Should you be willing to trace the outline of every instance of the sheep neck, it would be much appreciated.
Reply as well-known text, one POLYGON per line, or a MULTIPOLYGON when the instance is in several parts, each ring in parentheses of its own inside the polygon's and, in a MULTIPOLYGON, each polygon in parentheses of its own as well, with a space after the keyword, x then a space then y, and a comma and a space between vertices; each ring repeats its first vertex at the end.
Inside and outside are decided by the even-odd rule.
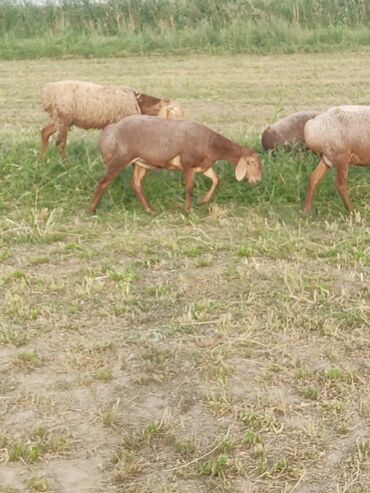
POLYGON ((252 154, 252 151, 241 146, 224 137, 219 134, 215 134, 212 145, 215 158, 215 160, 226 160, 230 162, 236 166, 242 156, 247 156, 252 154))

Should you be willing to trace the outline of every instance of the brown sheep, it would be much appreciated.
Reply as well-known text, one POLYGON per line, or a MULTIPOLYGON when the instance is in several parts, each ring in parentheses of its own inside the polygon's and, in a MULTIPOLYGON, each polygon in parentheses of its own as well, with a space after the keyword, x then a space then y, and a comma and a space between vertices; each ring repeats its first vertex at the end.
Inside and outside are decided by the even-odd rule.
POLYGON ((265 150, 272 150, 279 146, 287 146, 292 145, 298 142, 304 143, 304 127, 307 121, 317 116, 321 112, 315 111, 304 111, 291 114, 268 126, 262 134, 262 145, 265 150))
MULTIPOLYGON (((248 148, 244 148, 199 123, 185 120, 171 120, 141 115, 134 115, 123 119, 118 123, 110 125, 103 130, 99 145, 103 157, 106 170, 105 176, 100 181, 90 205, 90 210, 93 214, 102 196, 110 185, 127 165, 143 160, 147 167, 161 169, 176 169, 182 171, 185 177, 186 197, 185 211, 189 212, 191 205, 191 195, 194 172, 201 172, 211 179, 212 186, 201 202, 207 203, 212 197, 219 183, 217 176, 211 168, 214 162, 218 160, 227 160, 235 166, 235 174, 238 181, 246 177, 250 183, 258 183, 261 179, 261 165, 258 153, 248 148)), ((133 189, 139 201, 147 212, 153 212, 152 208, 144 196, 142 186, 143 173, 135 170, 132 183, 133 189)))

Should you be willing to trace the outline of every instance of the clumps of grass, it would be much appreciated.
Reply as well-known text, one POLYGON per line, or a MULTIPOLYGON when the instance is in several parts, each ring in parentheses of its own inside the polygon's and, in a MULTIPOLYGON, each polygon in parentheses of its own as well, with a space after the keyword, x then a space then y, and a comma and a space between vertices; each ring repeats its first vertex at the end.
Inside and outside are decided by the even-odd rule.
POLYGON ((102 368, 97 370, 96 373, 96 378, 101 381, 105 383, 106 383, 110 382, 113 378, 113 372, 111 368, 109 368, 105 367, 107 368, 102 368))
POLYGON ((346 460, 341 465, 340 471, 338 475, 338 482, 342 487, 341 491, 352 491, 351 487, 354 487, 354 491, 361 493, 368 491, 368 479, 370 471, 370 442, 364 439, 362 440, 358 440, 351 450, 346 460))
POLYGON ((302 389, 302 394, 305 398, 310 400, 317 401, 319 397, 320 393, 318 388, 314 386, 309 385, 307 388, 302 389))
POLYGON ((154 441, 155 440, 160 437, 164 437, 166 432, 167 428, 163 420, 156 422, 151 422, 141 429, 128 433, 125 438, 121 447, 114 452, 112 459, 114 465, 113 474, 114 481, 119 482, 123 482, 127 480, 136 478, 149 465, 148 461, 143 458, 145 447, 152 446, 154 441))
POLYGON ((8 456, 10 461, 23 461, 27 463, 32 463, 36 461, 39 457, 41 453, 40 448, 36 445, 32 445, 18 441, 14 441, 16 442, 11 443, 7 449, 8 456))
POLYGON ((288 475, 291 473, 292 469, 290 465, 288 460, 286 458, 282 458, 275 462, 271 468, 270 467, 270 472, 273 476, 278 477, 282 476, 283 475, 288 475))
POLYGON ((10 249, 6 248, 1 248, 0 253, 0 262, 4 262, 6 260, 11 256, 11 252, 10 249))
POLYGON ((63 455, 70 449, 70 436, 65 433, 55 433, 47 431, 43 426, 38 426, 27 440, 15 439, 10 439, 4 436, 2 439, 2 448, 6 450, 6 454, 11 462, 17 462, 19 461, 31 464, 35 462, 42 457, 46 455, 63 455))
POLYGON ((143 458, 139 452, 130 450, 121 449, 120 451, 115 453, 112 459, 114 465, 113 474, 113 480, 116 482, 123 482, 137 478, 140 474, 140 473, 144 471, 148 464, 143 458))
POLYGON ((29 304, 25 303, 24 298, 18 293, 7 290, 4 297, 3 302, 2 310, 4 316, 11 320, 32 321, 36 321, 40 314, 40 309, 33 306, 29 304))
POLYGON ((141 364, 141 368, 134 377, 134 382, 142 385, 146 385, 154 381, 162 381, 160 382, 169 381, 175 375, 178 369, 175 363, 178 354, 170 349, 165 349, 160 346, 149 342, 140 354, 141 364))
POLYGON ((243 436, 243 443, 249 447, 256 446, 254 445, 258 444, 262 443, 262 439, 260 435, 256 432, 252 430, 246 430, 243 436))
POLYGON ((244 410, 239 413, 239 419, 243 424, 247 430, 252 431, 266 432, 270 431, 275 432, 279 427, 279 423, 272 410, 261 408, 263 409, 257 410, 244 410))
POLYGON ((245 476, 247 473, 245 462, 235 455, 217 452, 199 463, 196 468, 197 473, 201 476, 207 476, 208 478, 209 486, 215 490, 219 489, 229 491, 232 486, 231 480, 236 477, 245 476))
POLYGON ((129 284, 133 282, 134 281, 139 279, 139 276, 137 272, 131 269, 127 269, 122 271, 112 270, 108 270, 108 274, 111 280, 116 283, 129 284))
POLYGON ((226 455, 220 455, 216 457, 209 459, 203 463, 199 465, 199 474, 214 477, 222 476, 221 477, 225 478, 228 465, 229 460, 230 462, 230 457, 226 455))
POLYGON ((15 270, 5 276, 1 279, 0 280, 0 285, 5 285, 12 282, 13 281, 17 281, 26 279, 26 273, 23 271, 19 270, 15 270))
POLYGON ((129 435, 124 439, 125 446, 131 448, 131 447, 136 448, 139 446, 146 444, 147 445, 151 445, 154 440, 158 437, 163 435, 167 429, 165 423, 162 421, 154 421, 150 422, 140 430, 129 435))
MULTIPOLYGON (((332 400, 337 402, 344 398, 349 386, 351 386, 354 378, 351 373, 340 368, 335 367, 322 370, 304 368, 302 367, 297 370, 296 375, 297 389, 301 395, 310 400, 324 402, 328 408, 327 400, 332 400)), ((338 408, 337 404, 335 404, 334 408, 341 409, 341 406, 338 408)))
POLYGON ((142 354, 142 358, 146 361, 150 362, 150 364, 157 367, 159 366, 163 366, 170 360, 174 357, 173 353, 169 350, 159 348, 153 345, 148 347, 142 354))
POLYGON ((235 402, 234 397, 230 391, 221 383, 218 389, 210 392, 206 397, 208 407, 210 408, 212 412, 219 416, 223 416, 232 413, 234 409, 235 402))
POLYGON ((115 403, 109 406, 108 406, 102 411, 101 416, 102 422, 104 427, 109 428, 116 428, 119 424, 121 420, 120 413, 119 415, 118 408, 118 403, 115 403))
POLYGON ((18 348, 28 343, 28 336, 25 330, 17 329, 13 328, 9 328, 4 324, 0 324, 0 344, 6 345, 10 345, 18 348))
POLYGON ((88 347, 79 344, 72 347, 68 350, 68 362, 71 367, 77 370, 85 370, 90 371, 91 375, 103 381, 110 381, 113 377, 113 371, 107 364, 110 360, 113 348, 113 344, 112 341, 103 341, 88 347))
POLYGON ((32 477, 27 481, 27 485, 28 489, 32 492, 39 493, 46 493, 48 490, 48 483, 46 478, 44 477, 34 476, 36 477, 32 477))
POLYGON ((36 350, 31 350, 33 351, 26 351, 18 353, 15 361, 16 365, 22 368, 23 369, 29 370, 33 370, 41 366, 42 362, 42 361, 36 350))
POLYGON ((174 439, 172 433, 169 431, 168 416, 163 416, 161 420, 150 422, 141 428, 129 431, 124 438, 121 446, 117 448, 113 455, 112 461, 115 465, 113 475, 116 481, 118 480, 122 481, 137 475, 141 472, 147 461, 143 459, 144 454, 146 457, 149 449, 151 449, 158 440, 164 440, 173 443, 174 439))
POLYGON ((50 257, 46 255, 39 255, 30 259, 30 264, 34 266, 45 264, 50 262, 50 257))
POLYGON ((176 453, 180 455, 183 460, 189 460, 194 457, 195 454, 197 450, 197 445, 193 439, 185 439, 178 437, 172 437, 172 438, 171 442, 173 446, 176 453))

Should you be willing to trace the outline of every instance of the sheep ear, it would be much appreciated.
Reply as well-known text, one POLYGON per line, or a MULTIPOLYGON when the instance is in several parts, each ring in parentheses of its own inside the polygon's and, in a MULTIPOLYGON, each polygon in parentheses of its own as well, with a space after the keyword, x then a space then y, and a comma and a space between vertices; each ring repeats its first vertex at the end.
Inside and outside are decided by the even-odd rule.
POLYGON ((237 181, 241 181, 244 177, 245 178, 247 170, 247 162, 245 158, 243 157, 242 156, 237 164, 235 171, 235 174, 237 181))

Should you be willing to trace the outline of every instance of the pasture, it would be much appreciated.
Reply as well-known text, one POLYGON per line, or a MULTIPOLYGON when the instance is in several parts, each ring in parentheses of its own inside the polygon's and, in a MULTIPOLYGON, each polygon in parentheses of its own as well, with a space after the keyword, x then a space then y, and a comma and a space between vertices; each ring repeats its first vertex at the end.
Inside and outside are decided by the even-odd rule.
POLYGON ((100 493, 216 493, 366 493, 370 491, 370 346, 369 323, 370 228, 369 169, 350 168, 349 191, 357 212, 347 215, 330 173, 320 187, 311 215, 301 213, 308 177, 318 158, 298 148, 272 156, 261 151, 259 136, 262 129, 279 116, 303 109, 323 109, 333 104, 370 104, 370 51, 352 53, 304 55, 159 56, 131 58, 0 61, 0 492, 100 493), (254 188, 235 181, 231 166, 220 162, 216 167, 223 180, 210 206, 196 206, 196 199, 209 185, 207 178, 197 177, 193 212, 184 217, 184 184, 176 172, 149 172, 145 182, 146 194, 159 213, 149 218, 141 208, 129 186, 131 170, 127 169, 106 194, 93 218, 86 209, 104 168, 96 148, 98 132, 72 129, 67 146, 69 164, 65 166, 52 145, 44 162, 38 162, 39 130, 48 117, 41 110, 40 89, 48 81, 68 78, 129 85, 154 95, 176 97, 184 106, 187 117, 197 119, 230 138, 260 150, 264 167, 263 183, 254 188))

